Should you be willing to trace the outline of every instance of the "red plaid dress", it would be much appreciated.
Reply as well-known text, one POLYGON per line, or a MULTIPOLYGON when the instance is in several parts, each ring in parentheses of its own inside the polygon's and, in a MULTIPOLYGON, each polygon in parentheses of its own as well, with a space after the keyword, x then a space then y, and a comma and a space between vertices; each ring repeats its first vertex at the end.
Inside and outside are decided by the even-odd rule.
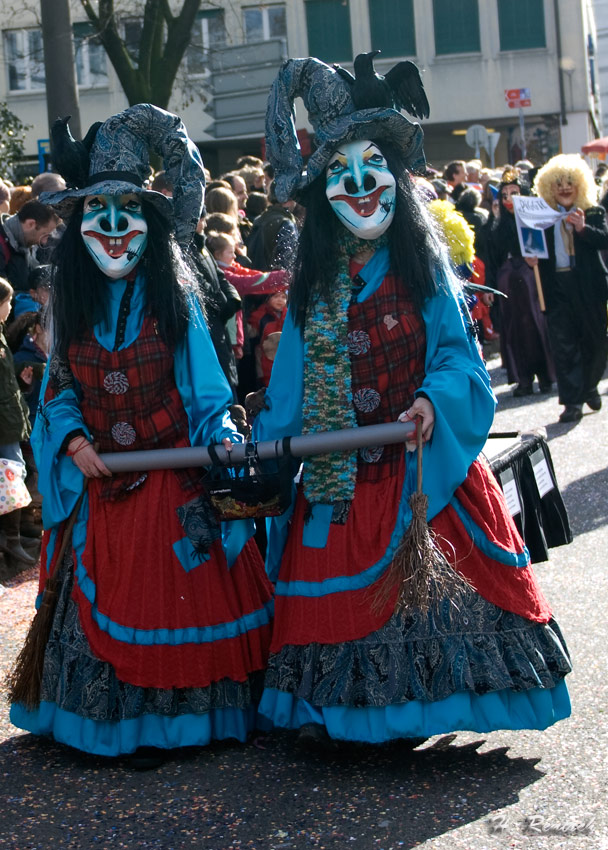
MULTIPOLYGON (((387 549, 397 520, 405 471, 405 446, 394 446, 360 451, 356 490, 345 525, 331 524, 324 548, 302 546, 307 507, 303 491, 299 490, 275 595, 275 616, 271 652, 276 653, 285 645, 330 644, 360 639, 382 627, 393 614, 395 594, 379 611, 372 604, 379 583, 359 586, 359 575, 373 566, 387 549), (332 579, 341 581, 345 589, 319 596, 309 593, 284 595, 280 585, 301 587, 332 579)), ((425 376, 426 332, 423 320, 414 307, 406 286, 389 273, 377 291, 363 302, 349 307, 349 346, 352 369, 353 402, 359 426, 392 421, 414 401, 414 392, 421 387, 425 376)), ((482 597, 496 605, 537 622, 547 622, 551 611, 539 588, 530 566, 510 570, 484 553, 473 542, 453 506, 447 505, 431 522, 448 561, 456 565, 482 597)), ((511 518, 498 485, 486 463, 476 459, 455 496, 488 541, 508 551, 523 553, 524 545, 511 518)), ((351 275, 360 268, 351 264, 351 275)))
MULTIPOLYGON (((207 556, 195 556, 176 511, 196 495, 197 471, 152 470, 143 478, 136 473, 107 479, 88 479, 88 518, 83 549, 74 537, 74 595, 90 649, 96 657, 111 664, 119 680, 145 688, 204 688, 225 678, 244 683, 251 673, 265 669, 271 628, 271 587, 254 540, 249 541, 229 569, 219 538, 212 543, 207 556)), ((172 354, 157 333, 153 319, 145 318, 138 339, 121 351, 107 351, 91 333, 69 347, 69 367, 82 392, 81 411, 103 452, 189 445, 188 420, 174 379, 172 354)))

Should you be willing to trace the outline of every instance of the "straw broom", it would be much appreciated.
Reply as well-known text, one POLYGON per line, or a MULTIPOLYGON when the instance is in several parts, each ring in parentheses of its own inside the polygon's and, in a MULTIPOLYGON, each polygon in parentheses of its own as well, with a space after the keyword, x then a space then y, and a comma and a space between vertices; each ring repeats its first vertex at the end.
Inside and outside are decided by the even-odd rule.
POLYGON ((10 703, 20 703, 30 710, 36 709, 40 704, 43 669, 45 652, 50 636, 57 603, 60 568, 67 549, 71 542, 74 525, 86 491, 88 479, 85 479, 83 490, 66 523, 65 529, 53 574, 47 578, 41 603, 35 615, 22 648, 17 658, 13 669, 7 677, 9 699, 10 703))
POLYGON ((417 478, 416 489, 410 497, 412 519, 397 548, 392 562, 374 598, 373 609, 377 612, 383 609, 397 586, 398 590, 394 609, 396 613, 418 610, 424 614, 442 599, 448 597, 455 605, 468 584, 464 578, 448 561, 438 543, 436 534, 427 522, 428 498, 422 489, 422 420, 417 416, 416 429, 417 478))

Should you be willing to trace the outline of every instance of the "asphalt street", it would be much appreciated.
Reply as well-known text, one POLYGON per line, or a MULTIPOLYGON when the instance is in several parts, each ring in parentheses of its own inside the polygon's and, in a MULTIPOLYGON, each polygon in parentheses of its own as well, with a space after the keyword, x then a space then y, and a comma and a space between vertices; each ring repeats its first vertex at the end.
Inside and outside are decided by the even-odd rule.
MULTIPOLYGON (((423 847, 432 850, 499 850, 503 848, 608 850, 608 712, 606 601, 608 597, 608 377, 600 385, 605 408, 597 414, 588 411, 578 425, 558 425, 559 406, 555 395, 514 399, 496 357, 488 363, 500 403, 494 427, 498 431, 546 427, 557 476, 575 536, 573 544, 552 550, 550 562, 537 565, 537 573, 569 645, 575 669, 568 679, 573 706, 572 717, 543 732, 461 733, 433 738, 411 754, 399 746, 350 748, 331 756, 298 751, 293 734, 262 735, 246 745, 223 744, 177 754, 157 771, 134 774, 123 761, 87 758, 64 747, 23 734, 8 724, 6 703, 0 707, 0 847, 12 850, 127 848, 238 850, 302 850, 309 848, 372 850, 423 847)), ((33 580, 7 588, 0 598, 0 611, 33 601, 33 580)), ((6 623, 0 625, 1 663, 6 666, 18 645, 23 624, 6 623)))

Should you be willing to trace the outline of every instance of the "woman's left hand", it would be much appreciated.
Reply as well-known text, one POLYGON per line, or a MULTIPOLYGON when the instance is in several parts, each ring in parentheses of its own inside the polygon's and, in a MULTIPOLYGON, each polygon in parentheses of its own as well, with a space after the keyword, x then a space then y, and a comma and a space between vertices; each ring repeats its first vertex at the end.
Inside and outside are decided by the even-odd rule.
MULTIPOLYGON (((433 405, 427 398, 421 397, 417 397, 410 408, 399 415, 398 421, 405 422, 414 420, 419 416, 422 422, 422 437, 423 443, 428 441, 431 437, 433 431, 435 418, 433 405)), ((416 448, 416 439, 406 441, 406 451, 414 451, 416 448)))
POLYGON ((584 229, 585 225, 585 216, 583 210, 579 208, 574 208, 576 209, 571 210, 567 217, 567 222, 573 225, 575 231, 580 233, 584 229))

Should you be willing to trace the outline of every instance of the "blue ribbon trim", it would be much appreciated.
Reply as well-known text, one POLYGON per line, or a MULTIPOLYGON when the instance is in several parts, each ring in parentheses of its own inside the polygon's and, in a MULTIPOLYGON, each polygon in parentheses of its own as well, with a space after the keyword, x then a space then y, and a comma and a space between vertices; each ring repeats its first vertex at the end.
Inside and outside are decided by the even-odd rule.
POLYGON ((455 496, 448 502, 454 509, 476 547, 486 556, 504 565, 512 567, 523 568, 529 565, 530 561, 529 551, 525 545, 522 554, 508 551, 489 540, 481 529, 459 502, 455 496))

